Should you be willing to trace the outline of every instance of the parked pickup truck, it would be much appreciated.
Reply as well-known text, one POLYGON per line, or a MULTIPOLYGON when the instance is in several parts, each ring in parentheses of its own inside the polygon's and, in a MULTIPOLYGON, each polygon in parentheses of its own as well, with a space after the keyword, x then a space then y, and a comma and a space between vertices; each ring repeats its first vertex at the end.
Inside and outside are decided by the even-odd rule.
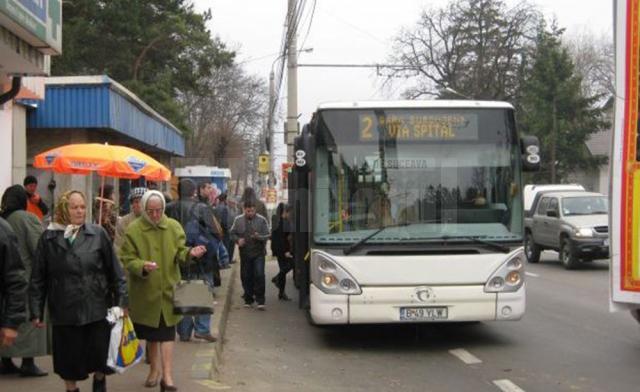
POLYGON ((581 191, 550 191, 537 194, 529 211, 525 216, 525 255, 529 263, 538 263, 542 250, 549 249, 558 251, 560 260, 566 269, 572 269, 577 268, 581 261, 585 262, 609 257, 608 202, 603 194, 581 191))

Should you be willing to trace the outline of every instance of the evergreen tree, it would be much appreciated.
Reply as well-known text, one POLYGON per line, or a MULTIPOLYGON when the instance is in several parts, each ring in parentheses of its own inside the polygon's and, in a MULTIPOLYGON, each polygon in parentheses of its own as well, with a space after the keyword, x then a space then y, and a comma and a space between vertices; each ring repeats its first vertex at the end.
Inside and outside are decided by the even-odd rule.
POLYGON ((202 88, 200 81, 210 75, 212 70, 232 63, 234 54, 226 49, 224 44, 211 36, 206 24, 211 18, 211 12, 197 13, 189 0, 71 0, 63 2, 63 55, 53 59, 52 75, 73 75, 106 74, 126 86, 152 107, 181 129, 187 132, 186 111, 178 99, 186 93, 197 92, 202 88))
POLYGON ((521 130, 537 136, 540 140, 542 160, 542 171, 536 175, 534 181, 539 182, 559 183, 569 174, 577 169, 593 169, 606 162, 607 157, 591 155, 585 144, 590 135, 600 131, 608 125, 604 116, 604 109, 596 106, 601 96, 585 96, 581 87, 582 80, 576 71, 568 51, 562 44, 561 38, 564 31, 553 24, 549 30, 545 23, 541 23, 538 30, 535 48, 532 55, 532 65, 526 81, 521 111, 521 130))

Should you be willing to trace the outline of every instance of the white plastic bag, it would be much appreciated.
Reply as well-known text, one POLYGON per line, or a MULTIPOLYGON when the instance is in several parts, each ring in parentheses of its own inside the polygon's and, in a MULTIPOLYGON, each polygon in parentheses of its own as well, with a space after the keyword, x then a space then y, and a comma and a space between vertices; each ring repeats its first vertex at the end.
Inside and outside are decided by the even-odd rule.
POLYGON ((128 369, 134 366, 142 359, 144 352, 142 346, 137 338, 131 321, 129 317, 124 317, 121 309, 116 307, 109 309, 107 319, 112 325, 107 362, 107 366, 119 373, 123 373, 128 369))

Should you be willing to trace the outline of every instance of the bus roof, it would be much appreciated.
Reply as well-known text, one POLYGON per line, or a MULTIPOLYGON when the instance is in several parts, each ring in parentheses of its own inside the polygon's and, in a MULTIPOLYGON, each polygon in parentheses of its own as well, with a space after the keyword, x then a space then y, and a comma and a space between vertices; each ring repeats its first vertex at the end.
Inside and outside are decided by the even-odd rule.
POLYGON ((406 109, 429 108, 456 108, 469 109, 478 108, 501 109, 514 109, 512 105, 506 102, 498 101, 451 100, 395 100, 385 101, 382 100, 378 101, 352 101, 330 102, 322 103, 318 106, 318 110, 337 109, 406 109))

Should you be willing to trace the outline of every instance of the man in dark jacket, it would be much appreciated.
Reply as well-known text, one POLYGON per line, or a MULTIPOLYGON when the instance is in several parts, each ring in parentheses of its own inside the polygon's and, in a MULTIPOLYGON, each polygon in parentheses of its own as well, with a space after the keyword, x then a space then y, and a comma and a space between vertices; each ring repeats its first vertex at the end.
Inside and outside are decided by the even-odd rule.
POLYGON ((24 266, 16 247, 17 240, 10 226, 4 219, 0 218, 0 345, 4 347, 12 345, 17 336, 17 327, 26 320, 26 302, 25 304, 27 284, 24 266))
MULTIPOLYGON (((213 212, 205 205, 199 202, 196 196, 197 190, 195 182, 190 179, 181 179, 178 185, 178 189, 179 199, 167 205, 165 212, 167 216, 178 221, 186 232, 191 221, 196 220, 203 231, 206 231, 205 235, 221 235, 215 227, 213 219, 213 212)), ((217 340, 211 333, 210 329, 211 315, 207 314, 192 316, 185 316, 177 326, 177 331, 181 342, 190 341, 192 333, 195 338, 213 342, 217 340)), ((182 276, 201 279, 204 278, 211 286, 216 285, 212 278, 211 270, 212 266, 209 266, 209 271, 205 271, 206 276, 202 276, 202 272, 195 272, 191 271, 192 265, 181 270, 182 276)), ((211 253, 207 247, 207 254, 203 257, 211 259, 211 253)), ((188 244, 189 245, 202 245, 200 244, 188 244)))
POLYGON ((268 222, 264 216, 256 213, 256 206, 252 200, 246 200, 243 206, 244 214, 236 217, 230 231, 232 240, 237 243, 240 251, 241 265, 241 278, 244 294, 245 307, 251 307, 255 300, 258 310, 265 310, 265 268, 266 242, 269 238, 270 234, 268 222))
POLYGON ((233 263, 233 256, 235 248, 235 244, 231 239, 229 232, 232 224, 235 217, 233 213, 227 203, 227 193, 221 193, 217 199, 218 201, 214 211, 216 217, 222 228, 223 232, 223 243, 229 255, 230 262, 233 263))

